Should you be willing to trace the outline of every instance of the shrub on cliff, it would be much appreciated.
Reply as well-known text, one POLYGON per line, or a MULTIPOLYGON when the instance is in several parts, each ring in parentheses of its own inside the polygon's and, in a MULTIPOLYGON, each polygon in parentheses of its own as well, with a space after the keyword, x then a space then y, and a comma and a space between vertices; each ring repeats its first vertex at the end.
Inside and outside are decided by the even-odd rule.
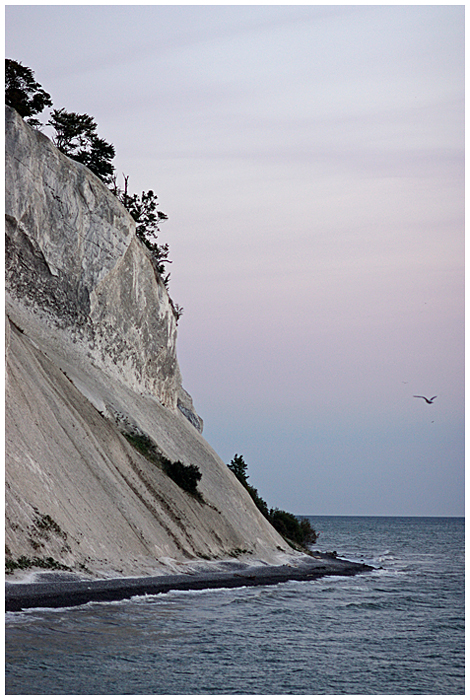
POLYGON ((270 520, 274 528, 286 539, 291 540, 304 546, 308 544, 316 543, 317 535, 307 519, 300 520, 295 516, 283 510, 275 508, 270 510, 270 520))
POLYGON ((249 484, 248 483, 246 487, 248 492, 253 500, 255 504, 266 519, 270 520, 270 512, 267 504, 264 500, 259 494, 257 489, 249 484))
MULTIPOLYGON (((157 234, 160 230, 159 226, 160 222, 168 219, 167 215, 158 209, 158 197, 152 190, 144 191, 140 195, 128 193, 128 184, 129 176, 124 176, 124 190, 118 186, 116 177, 113 177, 111 190, 129 212, 136 223, 136 234, 150 252, 158 273, 167 289, 171 273, 166 273, 165 264, 173 262, 168 258, 169 252, 169 244, 159 244, 157 234)), ((177 320, 183 311, 180 308, 177 320)))
POLYGON ((173 462, 162 455, 159 451, 156 444, 148 435, 141 433, 123 431, 123 435, 131 445, 145 457, 150 462, 162 469, 168 477, 174 481, 178 486, 202 502, 203 499, 197 487, 202 475, 198 467, 194 465, 184 465, 181 461, 173 462))
POLYGON ((257 507, 264 516, 281 535, 286 540, 299 545, 305 547, 309 544, 314 544, 318 536, 306 518, 300 520, 292 514, 277 508, 269 509, 266 502, 259 495, 257 489, 252 486, 248 483, 248 476, 247 472, 248 466, 241 455, 235 454, 235 455, 228 467, 247 490, 257 507))
POLYGON ((12 574, 17 569, 22 570, 36 567, 46 569, 70 571, 73 570, 69 567, 62 564, 50 556, 44 558, 36 557, 30 558, 22 555, 16 560, 6 556, 5 561, 5 574, 12 574))
POLYGON ((198 467, 194 465, 185 465, 179 461, 173 463, 162 456, 161 460, 164 471, 178 486, 197 498, 201 500, 201 496, 197 488, 197 486, 202 476, 202 475, 198 467))
POLYGON ((52 102, 51 97, 34 78, 34 72, 29 68, 14 60, 6 58, 5 63, 5 103, 16 110, 31 126, 36 127, 41 126, 41 123, 32 116, 44 111, 45 107, 52 106, 52 102))

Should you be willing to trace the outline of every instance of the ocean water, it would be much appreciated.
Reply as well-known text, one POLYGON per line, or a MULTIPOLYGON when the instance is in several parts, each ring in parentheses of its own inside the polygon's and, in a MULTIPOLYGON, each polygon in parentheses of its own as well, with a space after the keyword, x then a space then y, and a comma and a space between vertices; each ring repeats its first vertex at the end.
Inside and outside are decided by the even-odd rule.
POLYGON ((315 517, 309 516, 314 528, 321 533, 316 549, 337 551, 338 556, 374 565, 375 571, 350 578, 330 577, 308 582, 289 582, 272 586, 170 593, 113 603, 93 603, 68 609, 38 609, 6 615, 6 694, 160 695, 237 694, 255 695, 390 694, 464 694, 464 518, 315 517))

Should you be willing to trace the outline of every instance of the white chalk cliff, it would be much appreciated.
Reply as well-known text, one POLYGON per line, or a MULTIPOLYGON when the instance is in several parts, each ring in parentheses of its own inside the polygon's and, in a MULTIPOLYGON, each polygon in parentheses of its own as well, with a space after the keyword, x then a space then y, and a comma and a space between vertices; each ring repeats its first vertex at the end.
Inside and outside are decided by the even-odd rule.
POLYGON ((202 423, 182 382, 176 354, 176 321, 171 302, 145 246, 136 238, 134 221, 110 191, 87 168, 61 154, 45 135, 29 127, 15 111, 6 107, 6 546, 9 557, 50 558, 75 570, 103 577, 153 574, 170 569, 181 570, 199 562, 218 562, 236 556, 276 563, 294 553, 259 512, 252 499, 202 436, 202 423), (123 432, 147 435, 167 459, 196 465, 202 474, 199 500, 187 493, 129 443, 123 432))

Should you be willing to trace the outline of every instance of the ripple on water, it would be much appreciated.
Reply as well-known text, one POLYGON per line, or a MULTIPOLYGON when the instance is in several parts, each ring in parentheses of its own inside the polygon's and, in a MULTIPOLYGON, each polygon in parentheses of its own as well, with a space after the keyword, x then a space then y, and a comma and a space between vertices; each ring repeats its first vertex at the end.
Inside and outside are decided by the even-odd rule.
MULTIPOLYGON (((463 526, 441 540, 431 539, 425 522, 421 534, 416 522, 412 522, 415 550, 410 543, 402 553, 392 539, 411 541, 407 519, 397 519, 380 525, 377 535, 368 521, 368 534, 378 542, 370 557, 383 558, 383 568, 354 577, 331 577, 305 582, 286 582, 275 586, 166 593, 104 604, 92 603, 76 608, 7 613, 6 620, 7 694, 385 694, 464 694, 464 643, 463 570, 450 565, 463 551, 463 526), (453 548, 441 557, 436 556, 444 546, 453 548)), ((351 537, 355 524, 357 539, 364 539, 360 518, 347 520, 348 534, 340 533, 344 523, 331 518, 331 528, 338 527, 338 537, 351 537)))

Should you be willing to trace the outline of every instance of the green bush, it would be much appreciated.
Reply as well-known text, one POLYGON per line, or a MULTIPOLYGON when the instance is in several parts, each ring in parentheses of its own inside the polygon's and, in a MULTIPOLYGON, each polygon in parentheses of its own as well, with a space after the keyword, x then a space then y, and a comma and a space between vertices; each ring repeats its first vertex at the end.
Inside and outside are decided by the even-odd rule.
POLYGON ((271 522, 277 531, 285 538, 293 540, 297 542, 301 540, 302 534, 299 522, 295 516, 283 510, 282 510, 276 508, 271 510, 270 515, 271 522))
POLYGON ((67 539, 67 535, 53 519, 50 515, 45 514, 35 519, 35 524, 38 529, 42 532, 46 534, 51 531, 53 531, 64 539, 67 539))
POLYGON ((317 534, 313 529, 307 519, 300 520, 292 514, 280 509, 275 508, 270 510, 270 520, 274 528, 285 538, 303 546, 315 543, 317 538, 317 534))
POLYGON ((235 455, 231 462, 227 466, 242 484, 246 487, 247 485, 247 472, 248 466, 241 455, 235 454, 235 455))
POLYGON ((173 462, 162 457, 162 465, 165 472, 177 485, 192 495, 200 499, 201 497, 198 491, 197 486, 202 476, 200 471, 197 466, 193 465, 187 466, 180 462, 173 462))
POLYGON ((106 184, 110 184, 114 169, 111 161, 115 156, 115 147, 97 135, 97 125, 93 117, 87 114, 80 114, 73 112, 69 112, 62 108, 52 110, 50 120, 46 123, 55 129, 54 143, 59 150, 70 158, 86 166, 106 184))
POLYGON ((159 453, 157 446, 150 437, 142 433, 136 433, 122 432, 123 435, 133 447, 139 451, 145 458, 160 468, 181 488, 202 501, 202 497, 197 488, 198 483, 202 477, 202 475, 198 467, 194 465, 184 465, 181 461, 172 462, 159 453))
MULTIPOLYGON (((111 190, 128 211, 136 223, 136 235, 144 244, 150 252, 153 261, 160 278, 167 289, 169 285, 170 273, 166 273, 166 264, 172 262, 169 258, 169 244, 159 244, 157 233, 160 231, 159 224, 169 218, 165 213, 157 209, 159 205, 157 196, 152 190, 144 191, 139 195, 128 193, 128 186, 129 176, 124 175, 124 190, 117 183, 117 177, 113 176, 111 190)), ((177 322, 184 311, 179 305, 171 302, 177 322)))
POLYGON ((308 519, 304 518, 299 521, 302 530, 303 540, 303 545, 311 544, 315 544, 318 538, 318 534, 312 527, 308 519))
POLYGON ((285 539, 302 547, 315 543, 318 536, 311 526, 309 521, 305 518, 300 520, 292 514, 276 508, 269 510, 267 503, 259 496, 257 489, 252 486, 248 483, 248 476, 247 472, 248 466, 241 455, 235 454, 235 455, 228 467, 246 489, 260 511, 279 533, 285 539))

